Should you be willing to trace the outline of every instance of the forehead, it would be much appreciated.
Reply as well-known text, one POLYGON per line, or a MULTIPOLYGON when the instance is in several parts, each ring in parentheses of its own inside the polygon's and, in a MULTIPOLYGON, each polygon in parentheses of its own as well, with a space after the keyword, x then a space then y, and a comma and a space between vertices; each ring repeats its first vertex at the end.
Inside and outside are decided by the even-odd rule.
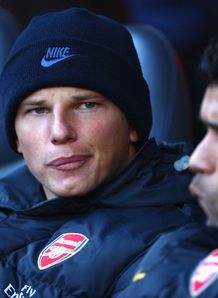
POLYGON ((211 86, 206 89, 201 107, 200 111, 200 115, 202 119, 209 121, 218 121, 218 85, 216 86, 211 86))
POLYGON ((84 99, 92 97, 103 97, 106 99, 104 96, 99 93, 98 92, 87 89, 75 87, 50 87, 46 88, 40 89, 32 93, 23 99, 23 102, 34 99, 41 98, 45 99, 45 100, 51 97, 59 96, 61 95, 73 98, 75 97, 77 99, 84 99))

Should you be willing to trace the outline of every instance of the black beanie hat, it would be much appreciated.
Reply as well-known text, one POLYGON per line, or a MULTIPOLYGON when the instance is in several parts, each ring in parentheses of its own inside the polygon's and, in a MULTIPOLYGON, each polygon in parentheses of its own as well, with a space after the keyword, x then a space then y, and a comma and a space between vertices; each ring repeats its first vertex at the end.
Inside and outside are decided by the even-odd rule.
POLYGON ((124 113, 132 126, 138 133, 140 146, 146 141, 151 127, 152 119, 148 87, 143 77, 137 54, 130 33, 119 23, 106 17, 94 14, 86 9, 72 8, 59 12, 49 13, 42 16, 34 17, 27 27, 18 38, 12 49, 0 79, 0 93, 2 97, 4 120, 8 141, 11 147, 16 151, 16 137, 14 125, 15 118, 19 105, 24 98, 38 89, 55 86, 66 86, 79 87, 96 91, 102 94, 115 103, 124 113))

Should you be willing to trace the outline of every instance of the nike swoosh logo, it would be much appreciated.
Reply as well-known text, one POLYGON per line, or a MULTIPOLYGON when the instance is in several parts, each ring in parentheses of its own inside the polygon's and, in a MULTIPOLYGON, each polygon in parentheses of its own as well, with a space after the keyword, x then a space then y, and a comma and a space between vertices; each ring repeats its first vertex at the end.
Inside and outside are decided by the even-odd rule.
POLYGON ((70 55, 54 59, 50 60, 46 60, 45 55, 42 59, 41 62, 41 66, 45 67, 49 67, 64 60, 69 58, 73 56, 77 56, 80 54, 74 54, 70 55))

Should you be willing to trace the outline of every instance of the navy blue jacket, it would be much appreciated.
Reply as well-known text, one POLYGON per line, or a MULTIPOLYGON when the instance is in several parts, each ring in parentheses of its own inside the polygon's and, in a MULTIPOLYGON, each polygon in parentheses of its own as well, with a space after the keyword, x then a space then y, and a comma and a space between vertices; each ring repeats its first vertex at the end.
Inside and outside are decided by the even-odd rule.
POLYGON ((146 254, 133 277, 130 286, 114 297, 122 298, 148 298, 189 298, 193 297, 206 298, 218 298, 218 230, 215 228, 195 223, 196 224, 190 224, 176 231, 165 234, 160 237, 146 254))
POLYGON ((136 156, 122 172, 113 179, 86 196, 78 198, 59 198, 47 201, 40 185, 31 175, 25 167, 2 179, 0 183, 0 208, 1 212, 0 233, 0 297, 38 297, 88 297, 99 298, 112 297, 115 290, 119 292, 123 286, 129 282, 128 277, 133 275, 131 264, 145 254, 148 248, 162 232, 178 228, 193 221, 194 210, 197 208, 187 189, 191 176, 188 171, 175 171, 174 162, 182 157, 186 153, 178 147, 173 148, 158 146, 152 139, 140 150, 136 156), (121 276, 127 276, 126 280, 119 284, 121 276))

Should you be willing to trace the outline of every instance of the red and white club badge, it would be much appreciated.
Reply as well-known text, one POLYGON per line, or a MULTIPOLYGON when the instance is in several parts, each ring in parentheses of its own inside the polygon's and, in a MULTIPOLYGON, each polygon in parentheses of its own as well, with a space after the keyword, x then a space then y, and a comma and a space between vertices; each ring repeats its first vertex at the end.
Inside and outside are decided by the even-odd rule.
POLYGON ((45 269, 53 266, 64 261, 78 253, 87 243, 89 240, 87 237, 82 234, 78 233, 66 233, 61 235, 43 249, 38 258, 38 266, 40 270, 44 270, 45 269))
POLYGON ((218 249, 217 249, 213 251, 204 259, 200 263, 194 271, 191 277, 190 282, 190 293, 191 297, 196 297, 199 295, 206 289, 214 282, 215 282, 218 277, 218 249))

